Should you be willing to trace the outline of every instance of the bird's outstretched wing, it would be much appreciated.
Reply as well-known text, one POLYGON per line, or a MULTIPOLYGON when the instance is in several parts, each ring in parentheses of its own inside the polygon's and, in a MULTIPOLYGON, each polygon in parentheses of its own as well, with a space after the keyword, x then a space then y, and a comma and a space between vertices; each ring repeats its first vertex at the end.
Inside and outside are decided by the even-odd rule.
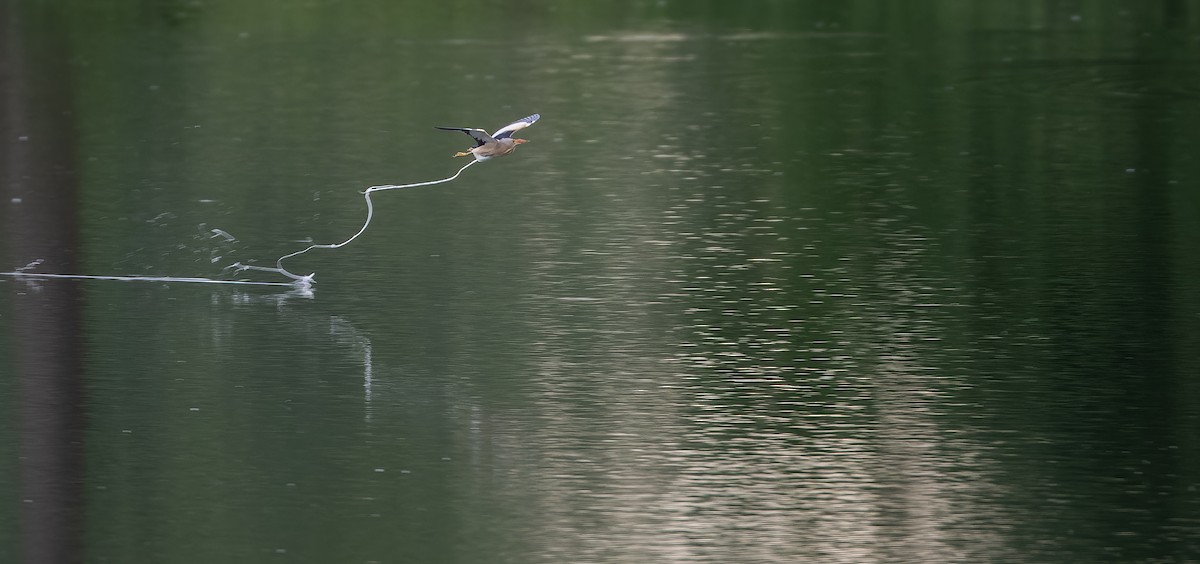
POLYGON ((481 146, 489 142, 496 141, 493 137, 488 135, 487 132, 481 129, 447 127, 435 126, 436 129, 455 131, 461 131, 472 137, 476 142, 476 147, 481 146))
POLYGON ((496 139, 510 138, 517 131, 531 125, 540 118, 540 114, 536 113, 516 121, 498 130, 491 136, 496 139))

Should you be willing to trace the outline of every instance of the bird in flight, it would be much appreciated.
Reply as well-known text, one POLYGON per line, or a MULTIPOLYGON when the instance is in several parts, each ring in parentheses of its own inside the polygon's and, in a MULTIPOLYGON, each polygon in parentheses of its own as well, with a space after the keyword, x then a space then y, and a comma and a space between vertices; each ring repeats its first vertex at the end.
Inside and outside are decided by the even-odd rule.
POLYGON ((515 132, 531 125, 539 119, 540 115, 535 113, 503 127, 490 135, 484 129, 470 128, 444 127, 434 126, 438 129, 463 132, 475 139, 476 145, 462 152, 455 153, 455 157, 473 155, 477 161, 484 161, 492 158, 504 156, 512 153, 517 145, 528 142, 528 140, 511 137, 515 132))

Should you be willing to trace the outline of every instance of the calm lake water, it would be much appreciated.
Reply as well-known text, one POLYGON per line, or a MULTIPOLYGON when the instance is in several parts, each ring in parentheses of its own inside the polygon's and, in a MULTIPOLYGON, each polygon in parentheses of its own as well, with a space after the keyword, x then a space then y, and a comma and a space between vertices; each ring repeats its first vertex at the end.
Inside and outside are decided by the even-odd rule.
POLYGON ((455 173, 468 138, 432 125, 494 128, 536 111, 543 116, 512 156, 471 167, 450 184, 376 193, 374 222, 353 244, 291 258, 289 269, 317 275, 313 288, 0 276, 0 562, 1189 562, 1200 561, 1200 110, 1200 1, 898 2, 332 2, 291 3, 132 2, 120 7, 13 1, 0 8, 3 95, 0 271, 76 274, 289 281, 278 274, 222 270, 235 262, 266 266, 307 244, 342 242, 363 224, 365 187, 440 179, 455 173))

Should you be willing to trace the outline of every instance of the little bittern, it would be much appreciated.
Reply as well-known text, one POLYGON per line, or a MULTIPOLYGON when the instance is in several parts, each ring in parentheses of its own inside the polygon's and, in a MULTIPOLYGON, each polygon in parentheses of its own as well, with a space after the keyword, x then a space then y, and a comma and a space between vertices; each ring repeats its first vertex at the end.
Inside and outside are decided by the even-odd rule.
POLYGON ((476 146, 469 148, 465 151, 456 153, 455 157, 473 155, 477 161, 483 161, 511 154, 517 145, 528 142, 528 140, 511 137, 515 132, 531 125, 539 119, 540 115, 535 113, 512 123, 498 130, 490 135, 484 130, 475 128, 435 127, 438 129, 464 132, 475 140, 476 146))

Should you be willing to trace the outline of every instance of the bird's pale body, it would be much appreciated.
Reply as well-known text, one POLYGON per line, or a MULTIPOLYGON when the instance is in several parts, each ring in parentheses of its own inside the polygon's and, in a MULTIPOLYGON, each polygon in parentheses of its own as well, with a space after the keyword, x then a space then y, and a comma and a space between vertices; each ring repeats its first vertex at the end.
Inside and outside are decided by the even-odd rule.
POLYGON ((513 152, 518 145, 527 141, 523 139, 503 138, 469 149, 469 153, 473 155, 477 161, 483 161, 498 157, 505 156, 513 152))

